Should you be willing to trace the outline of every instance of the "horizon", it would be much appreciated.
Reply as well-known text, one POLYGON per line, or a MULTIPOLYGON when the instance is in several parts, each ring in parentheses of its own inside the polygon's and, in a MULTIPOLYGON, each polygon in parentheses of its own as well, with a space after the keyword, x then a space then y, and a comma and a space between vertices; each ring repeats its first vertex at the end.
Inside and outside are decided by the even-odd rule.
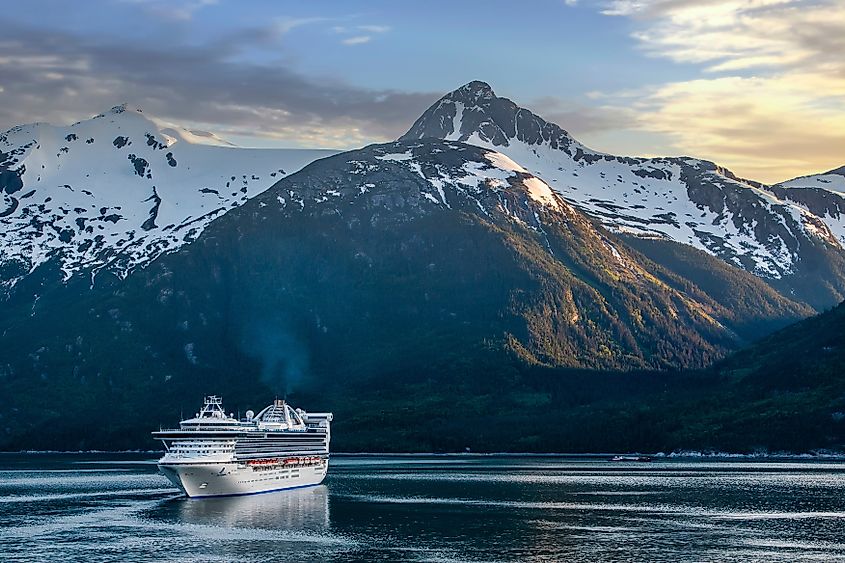
POLYGON ((498 94, 559 125, 593 150, 628 156, 689 156, 714 161, 743 177, 773 183, 842 167, 845 148, 845 64, 834 55, 845 27, 845 4, 840 0, 696 0, 689 2, 615 0, 606 2, 552 0, 537 2, 524 12, 526 25, 514 25, 512 5, 502 1, 451 6, 443 2, 396 9, 386 2, 304 4, 256 2, 238 5, 225 1, 100 0, 71 8, 50 0, 41 0, 4 15, 6 57, 0 58, 0 117, 5 129, 34 121, 66 125, 124 102, 146 109, 149 115, 186 129, 210 131, 242 147, 348 149, 397 139, 437 98, 473 80, 487 81, 498 94), (758 29, 794 31, 801 33, 767 33, 758 29))

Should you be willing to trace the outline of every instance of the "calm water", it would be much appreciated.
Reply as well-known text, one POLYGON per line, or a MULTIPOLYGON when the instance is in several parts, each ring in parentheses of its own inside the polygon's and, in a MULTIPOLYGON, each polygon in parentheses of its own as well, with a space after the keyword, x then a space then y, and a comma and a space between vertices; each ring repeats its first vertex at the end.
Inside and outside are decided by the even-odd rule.
POLYGON ((0 561, 251 561, 266 560, 317 561, 396 560, 421 561, 746 561, 845 560, 845 463, 658 461, 649 464, 613 463, 598 459, 499 457, 335 457, 325 486, 246 497, 200 500, 183 499, 156 470, 154 462, 116 455, 0 455, 0 561))

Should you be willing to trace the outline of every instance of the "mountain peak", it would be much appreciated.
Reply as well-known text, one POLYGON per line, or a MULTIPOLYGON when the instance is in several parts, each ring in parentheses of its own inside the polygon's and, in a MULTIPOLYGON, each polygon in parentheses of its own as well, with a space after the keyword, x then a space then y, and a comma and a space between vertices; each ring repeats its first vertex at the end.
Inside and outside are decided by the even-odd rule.
POLYGON ((129 112, 140 114, 144 111, 139 107, 132 107, 126 102, 114 106, 107 111, 99 114, 94 117, 97 118, 103 118, 109 115, 117 115, 129 112))
MULTIPOLYGON (((845 223, 837 217, 845 217, 845 204, 840 203, 840 194, 845 194, 845 168, 781 184, 778 188, 811 187, 833 192, 836 197, 810 193, 802 203, 809 211, 777 199, 805 197, 798 193, 787 196, 782 189, 773 196, 761 184, 741 178, 714 163, 688 158, 650 158, 617 156, 594 151, 575 140, 564 129, 506 98, 494 95, 489 85, 475 80, 440 98, 415 123, 401 140, 436 138, 464 142, 503 153, 550 186, 567 201, 613 230, 637 236, 666 238, 695 247, 764 278, 784 281, 799 279, 804 258, 817 251, 824 261, 840 255, 845 237, 845 223)), ((808 302, 819 303, 815 288, 806 294, 808 302)))
POLYGON ((546 144, 555 149, 573 153, 578 149, 585 149, 558 125, 546 121, 529 110, 519 106, 510 99, 498 97, 488 83, 480 81, 472 81, 445 95, 428 109, 399 140, 409 140, 427 138, 435 138, 472 143, 494 149, 509 146, 515 141, 531 146, 546 144))
POLYGON ((462 86, 449 95, 455 98, 466 99, 474 101, 481 99, 490 99, 496 97, 492 88, 487 82, 477 81, 472 81, 462 86))

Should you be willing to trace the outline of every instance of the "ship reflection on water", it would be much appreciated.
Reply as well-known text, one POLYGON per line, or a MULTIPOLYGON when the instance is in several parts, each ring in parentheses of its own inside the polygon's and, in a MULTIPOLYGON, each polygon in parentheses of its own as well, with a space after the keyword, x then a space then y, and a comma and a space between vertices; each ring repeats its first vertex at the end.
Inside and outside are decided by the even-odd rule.
POLYGON ((170 509, 177 507, 178 518, 182 523, 223 527, 284 529, 294 531, 320 532, 328 529, 330 522, 328 496, 328 491, 325 485, 321 485, 285 491, 261 494, 201 499, 178 498, 173 500, 170 509))

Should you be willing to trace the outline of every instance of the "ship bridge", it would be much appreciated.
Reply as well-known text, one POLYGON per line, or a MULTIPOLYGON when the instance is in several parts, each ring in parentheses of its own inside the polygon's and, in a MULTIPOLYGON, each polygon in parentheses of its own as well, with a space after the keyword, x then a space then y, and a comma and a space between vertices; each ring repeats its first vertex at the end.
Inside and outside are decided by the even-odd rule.
POLYGON ((238 420, 234 418, 232 412, 227 416, 222 405, 222 400, 220 397, 211 395, 204 398, 204 403, 202 409, 192 418, 184 420, 180 422, 180 428, 184 430, 199 431, 224 430, 238 430, 240 424, 238 420))

